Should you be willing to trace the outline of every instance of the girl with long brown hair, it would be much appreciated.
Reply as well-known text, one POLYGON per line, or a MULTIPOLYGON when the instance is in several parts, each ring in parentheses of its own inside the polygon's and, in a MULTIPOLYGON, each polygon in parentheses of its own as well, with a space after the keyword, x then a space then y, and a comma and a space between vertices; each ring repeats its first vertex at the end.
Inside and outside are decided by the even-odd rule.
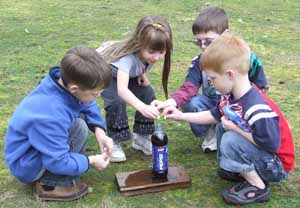
POLYGON ((150 137, 154 129, 154 119, 159 116, 158 110, 149 104, 155 99, 155 95, 146 74, 157 61, 164 59, 162 74, 162 83, 166 99, 168 95, 167 85, 170 68, 172 47, 172 34, 170 26, 164 18, 157 16, 146 16, 140 20, 134 32, 130 38, 125 40, 119 41, 108 42, 99 47, 97 51, 103 56, 105 60, 111 64, 113 78, 108 88, 104 90, 101 96, 104 100, 106 114, 107 132, 109 136, 113 138, 114 144, 111 160, 113 162, 119 162, 127 160, 125 154, 119 142, 129 140, 131 137, 126 109, 126 103, 136 109, 133 130, 133 141, 132 146, 134 149, 141 150, 147 155, 152 155, 152 147, 150 137))

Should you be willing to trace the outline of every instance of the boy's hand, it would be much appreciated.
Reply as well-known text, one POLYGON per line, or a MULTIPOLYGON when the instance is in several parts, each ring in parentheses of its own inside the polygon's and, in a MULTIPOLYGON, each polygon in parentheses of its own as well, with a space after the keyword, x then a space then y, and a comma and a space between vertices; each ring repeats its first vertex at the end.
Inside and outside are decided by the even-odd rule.
POLYGON ((153 100, 150 105, 156 107, 158 111, 159 110, 160 111, 165 109, 165 108, 169 106, 173 106, 176 107, 177 105, 175 100, 171 98, 165 101, 153 100))
POLYGON ((96 139, 101 149, 101 153, 105 153, 108 157, 110 157, 112 153, 113 144, 113 140, 105 134, 104 130, 98 127, 95 127, 95 133, 96 139))
POLYGON ((150 105, 145 105, 144 103, 143 107, 142 105, 140 109, 139 107, 139 112, 145 117, 150 119, 154 119, 158 118, 160 113, 159 112, 156 108, 150 105))
POLYGON ((100 171, 106 168, 109 163, 109 158, 106 153, 102 153, 104 154, 100 154, 87 157, 89 158, 89 163, 99 171, 100 171))
POLYGON ((224 129, 228 131, 233 131, 237 132, 237 131, 239 128, 236 124, 229 120, 224 116, 222 117, 221 118, 221 122, 224 129))
POLYGON ((177 107, 171 106, 169 106, 164 109, 162 114, 164 115, 164 118, 169 119, 175 120, 177 121, 181 121, 183 117, 183 113, 176 108, 177 107))
POLYGON ((108 157, 110 157, 112 153, 113 144, 113 140, 109 137, 105 135, 105 137, 100 141, 101 145, 101 152, 107 154, 108 157))

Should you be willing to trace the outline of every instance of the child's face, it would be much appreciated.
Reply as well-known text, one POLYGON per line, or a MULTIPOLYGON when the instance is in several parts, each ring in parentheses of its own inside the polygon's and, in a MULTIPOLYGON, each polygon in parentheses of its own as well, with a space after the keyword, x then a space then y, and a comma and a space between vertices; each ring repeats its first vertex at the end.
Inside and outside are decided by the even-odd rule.
POLYGON ((151 64, 151 65, 164 58, 164 57, 166 53, 166 51, 156 51, 149 49, 142 49, 140 52, 140 56, 143 60, 144 61, 149 64, 151 64))
POLYGON ((77 90, 75 90, 72 94, 76 97, 82 102, 85 103, 89 103, 93 101, 98 97, 99 97, 101 93, 103 90, 96 89, 90 90, 83 90, 78 87, 77 90))
POLYGON ((195 38, 194 43, 198 46, 199 46, 202 51, 203 51, 208 47, 211 42, 220 36, 221 35, 217 33, 212 31, 208 31, 207 33, 200 33, 194 36, 195 38))
POLYGON ((227 94, 231 93, 233 86, 233 81, 231 72, 226 72, 222 74, 217 73, 214 71, 208 70, 204 72, 207 74, 208 78, 208 80, 212 86, 214 86, 220 93, 224 95, 227 94))

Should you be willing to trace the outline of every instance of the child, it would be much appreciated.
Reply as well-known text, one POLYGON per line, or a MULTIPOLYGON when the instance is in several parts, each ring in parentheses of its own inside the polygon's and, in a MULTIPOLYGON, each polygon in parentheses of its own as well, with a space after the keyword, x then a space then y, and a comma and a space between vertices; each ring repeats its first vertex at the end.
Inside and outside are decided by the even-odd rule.
POLYGON ((244 41, 230 34, 225 33, 213 42, 205 51, 201 57, 201 65, 211 83, 223 95, 217 106, 209 110, 205 111, 190 113, 182 113, 173 106, 167 107, 163 113, 168 119, 180 120, 200 124, 209 124, 218 122, 216 129, 217 135, 217 156, 220 169, 219 174, 222 178, 238 181, 243 181, 230 188, 223 191, 222 195, 226 202, 236 204, 244 204, 267 201, 270 196, 270 192, 269 181, 279 181, 285 178, 289 172, 294 168, 294 162, 295 158, 293 142, 290 131, 287 125, 283 128, 282 125, 284 118, 280 113, 279 108, 275 107, 274 111, 274 104, 266 96, 262 94, 249 82, 248 75, 251 53, 249 48, 244 41), (290 136, 282 135, 281 131, 288 131, 290 136))
POLYGON ((170 68, 172 45, 172 37, 171 28, 164 18, 157 16, 146 16, 140 20, 132 36, 126 40, 113 42, 107 46, 98 48, 98 52, 111 64, 112 72, 112 79, 108 88, 104 90, 101 96, 104 99, 105 105, 107 128, 108 135, 113 138, 114 144, 112 153, 111 162, 117 162, 126 161, 126 156, 120 144, 122 142, 130 139, 131 137, 126 109, 126 103, 136 109, 133 131, 133 138, 132 147, 138 150, 142 150, 145 155, 152 155, 152 147, 150 137, 154 129, 154 124, 153 120, 159 116, 159 112, 156 108, 149 105, 155 98, 154 92, 146 75, 146 74, 157 61, 164 58, 162 77, 162 83, 166 97, 168 93, 167 88, 168 77, 170 68))
POLYGON ((61 67, 55 67, 49 70, 49 74, 31 93, 26 96, 17 108, 10 121, 7 129, 5 149, 5 158, 8 166, 12 174, 20 181, 26 183, 35 183, 38 197, 42 200, 57 200, 62 201, 73 200, 81 197, 88 192, 88 186, 84 183, 79 181, 79 176, 88 170, 90 164, 100 171, 108 165, 113 143, 111 138, 107 137, 104 132, 105 124, 101 116, 99 108, 95 100, 103 89, 109 84, 111 77, 111 71, 108 65, 94 49, 81 46, 70 49, 65 55, 61 62, 61 67), (88 133, 88 128, 94 132, 102 153, 90 156, 84 155, 84 148, 87 141, 88 133), (84 117, 85 121, 81 118, 84 117))
MULTIPOLYGON (((184 83, 172 94, 171 98, 164 102, 158 101, 154 101, 152 105, 157 106, 158 110, 170 105, 181 107, 184 112, 198 112, 208 110, 217 104, 220 98, 219 94, 208 82, 206 74, 199 65, 201 54, 193 59, 184 83), (202 94, 198 94, 199 89, 202 85, 202 94)), ((224 31, 228 29, 228 19, 224 10, 217 7, 209 7, 204 9, 195 20, 193 24, 192 29, 195 39, 194 43, 203 51, 205 51, 206 47, 215 39, 221 35, 224 31)), ((216 146, 215 125, 206 125, 190 124, 193 134, 198 137, 202 137, 205 136, 204 140, 201 146, 204 152, 208 152, 216 150, 216 146)), ((268 88, 267 80, 260 60, 252 52, 251 59, 250 70, 248 74, 250 81, 254 83, 262 92, 267 92, 268 88)))

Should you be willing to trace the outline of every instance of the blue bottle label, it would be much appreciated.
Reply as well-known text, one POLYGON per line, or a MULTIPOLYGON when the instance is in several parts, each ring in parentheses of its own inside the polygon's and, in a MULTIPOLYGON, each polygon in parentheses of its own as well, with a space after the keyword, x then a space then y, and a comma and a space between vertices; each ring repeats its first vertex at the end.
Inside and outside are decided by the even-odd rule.
POLYGON ((153 164, 153 170, 156 172, 160 173, 164 173, 168 168, 168 150, 167 145, 161 146, 159 146, 153 145, 153 156, 152 160, 153 164))

